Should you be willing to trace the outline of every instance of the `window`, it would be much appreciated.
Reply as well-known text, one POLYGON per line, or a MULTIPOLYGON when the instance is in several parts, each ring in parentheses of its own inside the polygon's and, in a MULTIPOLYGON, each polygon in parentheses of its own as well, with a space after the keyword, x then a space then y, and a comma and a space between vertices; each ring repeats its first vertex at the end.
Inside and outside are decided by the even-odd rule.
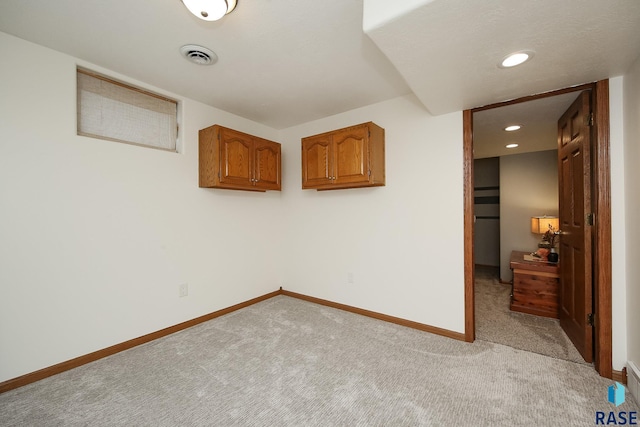
POLYGON ((77 133, 80 135, 176 152, 177 132, 177 101, 118 82, 86 70, 77 69, 77 133))

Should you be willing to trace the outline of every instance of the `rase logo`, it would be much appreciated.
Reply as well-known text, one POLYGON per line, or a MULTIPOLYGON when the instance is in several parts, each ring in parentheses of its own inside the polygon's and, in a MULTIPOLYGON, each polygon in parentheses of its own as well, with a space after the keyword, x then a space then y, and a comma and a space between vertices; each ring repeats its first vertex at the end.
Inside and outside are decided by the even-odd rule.
POLYGON ((613 404, 617 407, 625 402, 625 391, 626 391, 624 386, 617 381, 615 384, 608 387, 608 401, 613 404))
MULTIPOLYGON (((637 411, 629 411, 631 412, 621 411, 617 413, 613 411, 606 412, 600 411, 596 411, 595 424, 598 425, 638 425, 638 416, 637 411)), ((625 387, 617 381, 615 384, 608 387, 607 397, 609 402, 617 407, 625 402, 625 387)))

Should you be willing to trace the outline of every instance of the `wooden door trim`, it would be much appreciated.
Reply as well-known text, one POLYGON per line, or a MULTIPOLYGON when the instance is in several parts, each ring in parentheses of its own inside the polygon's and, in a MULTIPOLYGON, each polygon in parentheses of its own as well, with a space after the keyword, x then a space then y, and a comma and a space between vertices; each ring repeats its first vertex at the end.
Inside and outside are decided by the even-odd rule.
POLYGON ((474 276, 473 235, 474 231, 473 210, 473 113, 485 110, 558 95, 592 89, 594 102, 593 106, 594 120, 592 160, 593 189, 592 194, 593 207, 596 217, 594 236, 594 289, 593 294, 596 317, 596 323, 594 344, 595 348, 594 366, 601 376, 611 378, 613 374, 612 359, 612 291, 611 284, 612 270, 611 247, 611 205, 610 182, 610 153, 609 80, 602 81, 525 97, 463 111, 463 182, 464 212, 465 334, 466 341, 472 342, 475 338, 474 276))
POLYGON ((534 100, 575 92, 580 92, 586 90, 593 90, 595 86, 595 83, 587 83, 584 84, 542 93, 523 97, 506 101, 504 101, 475 108, 471 110, 473 113, 505 106, 513 105, 534 100))
POLYGON ((475 296, 474 292, 475 270, 474 247, 474 230, 475 226, 474 215, 474 171, 473 166, 474 162, 473 147, 473 110, 465 110, 463 113, 463 132, 464 146, 463 155, 464 159, 463 163, 464 199, 464 244, 465 316, 465 341, 472 342, 475 340, 475 296))
POLYGON ((610 127, 609 80, 602 80, 595 83, 593 108, 594 118, 594 143, 592 153, 592 176, 594 180, 592 194, 592 207, 596 215, 594 235, 594 281, 595 285, 593 294, 596 317, 595 322, 596 333, 595 340, 595 355, 594 364, 597 371, 604 377, 611 378, 612 374, 612 293, 611 222, 610 165, 610 127))

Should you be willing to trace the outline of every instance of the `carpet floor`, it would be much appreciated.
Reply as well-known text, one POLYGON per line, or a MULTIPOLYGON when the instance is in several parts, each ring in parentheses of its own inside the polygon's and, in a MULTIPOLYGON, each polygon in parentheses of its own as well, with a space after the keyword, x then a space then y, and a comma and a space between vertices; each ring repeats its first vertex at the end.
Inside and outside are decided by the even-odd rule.
POLYGON ((578 363, 587 364, 560 326, 558 319, 549 318, 511 311, 509 307, 510 301, 511 285, 500 283, 497 269, 488 267, 477 267, 475 272, 476 336, 479 339, 578 363))
POLYGON ((637 411, 638 407, 630 398, 617 408, 607 401, 607 389, 613 382, 600 377, 591 367, 479 340, 472 344, 442 337, 284 296, 278 296, 172 335, 0 395, 0 426, 491 426, 594 426, 596 411, 637 411))

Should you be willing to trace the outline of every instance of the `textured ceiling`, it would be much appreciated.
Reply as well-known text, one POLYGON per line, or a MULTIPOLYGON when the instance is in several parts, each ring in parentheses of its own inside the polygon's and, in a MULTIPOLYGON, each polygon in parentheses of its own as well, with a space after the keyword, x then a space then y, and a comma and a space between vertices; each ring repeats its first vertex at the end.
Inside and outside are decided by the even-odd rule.
POLYGON ((1 0, 0 5, 0 31, 43 45, 158 87, 278 129, 299 124, 414 92, 430 113, 441 114, 623 74, 640 53, 640 0, 583 0, 576 2, 513 0, 405 0, 399 3, 379 0, 283 0, 239 1, 236 10, 218 22, 204 22, 192 16, 179 0, 139 0, 117 1, 91 0, 1 0), (220 57, 215 65, 203 67, 187 62, 179 53, 180 46, 194 43, 210 48, 220 57), (513 70, 498 69, 495 64, 508 52, 529 48, 537 51, 533 61, 513 70))
POLYGON ((457 0, 413 0, 413 9, 407 12, 406 5, 399 4, 397 14, 389 10, 389 5, 384 6, 384 13, 376 13, 375 8, 385 3, 378 0, 366 4, 364 30, 387 56, 403 76, 413 91, 431 113, 436 115, 480 106, 603 79, 624 74, 640 55, 640 1, 620 0, 582 0, 578 2, 550 0, 489 0, 479 1, 457 0), (532 50, 536 53, 532 60, 518 67, 503 69, 496 66, 506 55, 521 50, 532 50), (389 20, 384 19, 385 13, 395 17, 389 20))
POLYGON ((239 1, 236 9, 220 21, 206 22, 193 17, 179 0, 129 0, 125 1, 85 0, 1 0, 0 5, 0 30, 71 55, 144 82, 278 129, 324 117, 410 93, 410 89, 396 70, 362 30, 362 0, 275 0, 239 1), (198 44, 213 50, 220 58, 213 66, 199 66, 188 62, 180 55, 179 48, 186 44, 198 44))

